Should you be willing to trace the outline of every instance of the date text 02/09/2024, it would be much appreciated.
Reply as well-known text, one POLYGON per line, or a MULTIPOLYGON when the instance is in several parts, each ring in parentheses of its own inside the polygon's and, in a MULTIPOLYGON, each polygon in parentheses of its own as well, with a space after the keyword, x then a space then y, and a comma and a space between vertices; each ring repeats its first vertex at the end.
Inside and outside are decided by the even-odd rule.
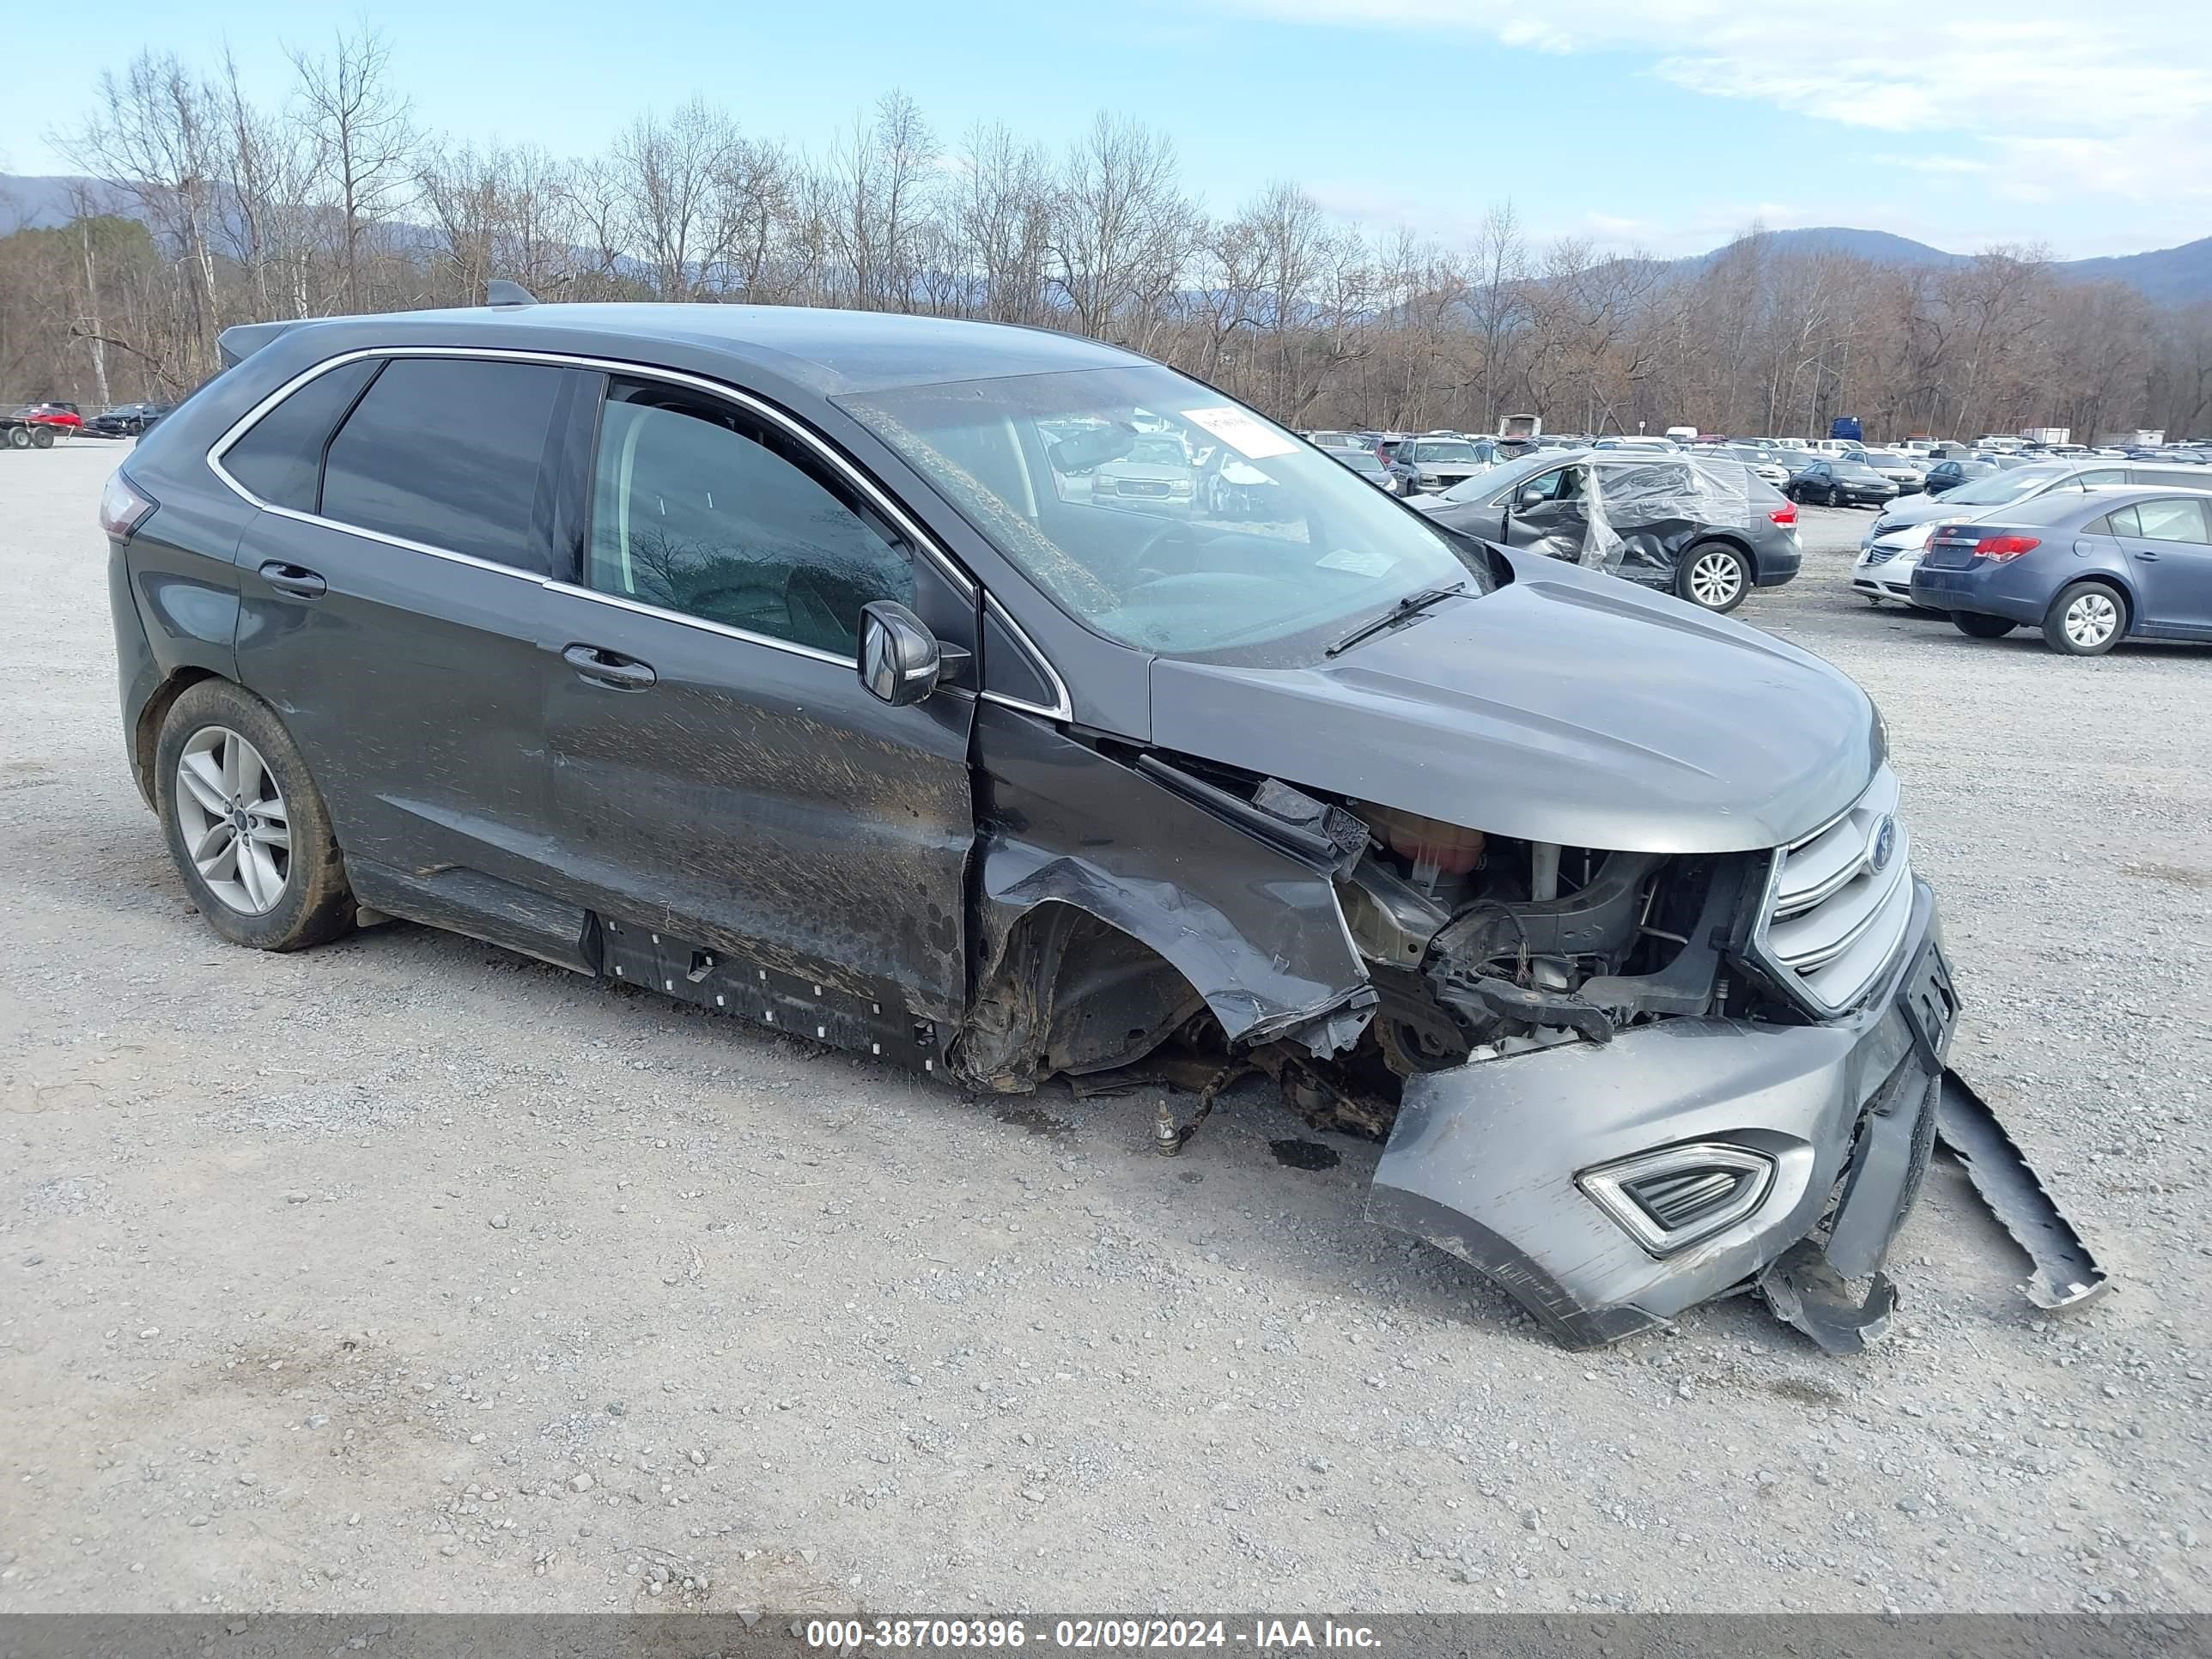
POLYGON ((1240 1621, 1219 1618, 1066 1618, 1032 1623, 1020 1619, 836 1619, 808 1620, 802 1632, 807 1647, 833 1650, 1002 1650, 1036 1646, 1076 1651, 1167 1651, 1243 1647, 1260 1651, 1314 1649, 1375 1651, 1378 1634, 1369 1626, 1320 1619, 1260 1617, 1240 1621))

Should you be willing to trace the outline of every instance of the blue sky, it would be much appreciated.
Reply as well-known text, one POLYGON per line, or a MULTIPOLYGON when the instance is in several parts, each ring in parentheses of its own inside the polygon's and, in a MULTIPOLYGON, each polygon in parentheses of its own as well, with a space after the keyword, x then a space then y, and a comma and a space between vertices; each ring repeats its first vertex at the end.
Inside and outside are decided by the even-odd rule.
MULTIPOLYGON (((1716 246, 1752 222, 1883 228, 1960 251, 1996 241, 2044 241, 2063 258, 2138 251, 2212 234, 2212 0, 2132 0, 2125 9, 2086 8, 2076 0, 841 0, 833 7, 799 4, 384 0, 373 10, 424 123, 468 139, 535 142, 561 152, 594 149, 636 111, 702 93, 730 107, 749 131, 821 149, 856 108, 892 87, 915 96, 947 141, 975 121, 998 120, 1057 148, 1102 107, 1140 118, 1175 138, 1188 185, 1224 209, 1275 178, 1293 178, 1346 217, 1464 240, 1490 202, 1510 197, 1528 230, 1676 254, 1716 246)), ((288 77, 283 44, 318 45, 361 17, 356 8, 229 0, 220 8, 102 0, 100 3, 15 9, 0 66, 0 172, 68 171, 44 136, 80 118, 100 73, 147 46, 211 64, 227 38, 252 89, 276 97, 288 77)))

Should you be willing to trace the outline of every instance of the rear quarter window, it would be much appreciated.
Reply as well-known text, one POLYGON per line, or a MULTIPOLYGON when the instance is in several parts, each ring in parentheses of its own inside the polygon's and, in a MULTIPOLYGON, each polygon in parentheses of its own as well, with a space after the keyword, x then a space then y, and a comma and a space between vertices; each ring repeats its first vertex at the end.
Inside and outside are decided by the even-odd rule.
POLYGON ((550 428, 568 370, 543 364, 432 358, 398 358, 388 362, 328 446, 320 515, 340 523, 539 574, 550 574, 550 502, 540 511, 540 478, 550 428))
POLYGON ((362 360, 328 370, 303 385, 268 411, 218 458, 224 471, 256 497, 270 505, 307 513, 318 510, 323 453, 331 434, 381 363, 375 360, 362 360))

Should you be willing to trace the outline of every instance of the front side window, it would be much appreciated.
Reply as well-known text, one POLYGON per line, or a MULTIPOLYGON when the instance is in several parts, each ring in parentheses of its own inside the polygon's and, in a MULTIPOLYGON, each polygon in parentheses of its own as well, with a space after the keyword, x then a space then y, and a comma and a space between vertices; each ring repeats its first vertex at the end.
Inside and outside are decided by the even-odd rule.
POLYGON ((377 359, 363 359, 325 371, 286 397, 230 446, 219 459, 223 470, 265 504, 313 514, 319 507, 324 450, 335 428, 381 364, 377 359))
POLYGON ((787 435, 728 405, 640 383, 613 387, 603 412, 590 517, 587 580, 594 590, 844 657, 856 656, 861 606, 878 599, 915 602, 911 549, 854 494, 833 480, 787 435))
POLYGON ((1146 365, 953 382, 850 394, 836 400, 913 465, 1012 562, 1075 620, 1103 637, 1146 651, 1267 666, 1318 660, 1331 640, 1422 590, 1463 582, 1473 592, 1489 580, 1489 566, 1473 552, 1463 558, 1445 533, 1270 421, 1163 367, 1146 365))
POLYGON ((562 386, 572 371, 546 365, 453 358, 402 358, 389 360, 331 441, 324 470, 320 515, 341 523, 543 574, 550 574, 550 503, 540 511, 540 477, 547 439, 562 386))

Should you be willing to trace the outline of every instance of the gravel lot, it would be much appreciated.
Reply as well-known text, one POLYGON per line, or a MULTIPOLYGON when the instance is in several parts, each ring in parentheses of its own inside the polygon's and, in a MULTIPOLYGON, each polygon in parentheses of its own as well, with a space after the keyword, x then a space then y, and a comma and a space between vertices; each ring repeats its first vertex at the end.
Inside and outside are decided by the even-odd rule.
POLYGON ((1263 1092, 1235 1097, 1175 1164, 1152 1155, 1144 1113, 1127 1101, 986 1103, 406 925, 286 958, 224 946, 192 915, 123 763, 94 498, 122 446, 0 454, 0 646, 12 662, 0 732, 0 1611, 1328 1607, 1376 1610, 2211 1608, 2212 1202, 2206 1181, 2212 1000, 2212 651, 2164 646, 2067 661, 2028 635, 1994 644, 1850 595, 1847 566, 1864 514, 1809 510, 1805 574, 1740 614, 1839 662, 1883 704, 1923 868, 1937 886, 1966 1008, 1954 1060, 2001 1110, 2123 1282, 2118 1294, 2068 1319, 2035 1316, 2014 1289, 2024 1269, 1946 1163, 1899 1243, 1900 1334, 1860 1360, 1828 1358, 1745 1298, 1593 1357, 1562 1353, 1457 1263, 1358 1218, 1374 1147, 1344 1139, 1334 1169, 1286 1168, 1268 1144, 1308 1132, 1263 1092))

